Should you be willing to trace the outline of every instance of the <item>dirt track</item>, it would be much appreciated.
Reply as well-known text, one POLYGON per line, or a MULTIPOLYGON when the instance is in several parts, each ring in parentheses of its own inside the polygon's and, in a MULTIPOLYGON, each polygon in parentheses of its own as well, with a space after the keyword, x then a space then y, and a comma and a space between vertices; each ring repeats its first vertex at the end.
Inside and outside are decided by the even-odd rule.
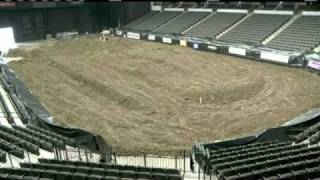
POLYGON ((209 141, 217 139, 241 136, 279 125, 299 114, 309 109, 320 105, 320 77, 302 70, 265 63, 260 63, 229 56, 197 51, 185 47, 173 46, 157 43, 118 38, 113 37, 106 42, 102 42, 92 38, 81 38, 77 40, 64 40, 57 43, 46 42, 38 49, 20 53, 24 54, 26 60, 11 63, 11 66, 32 91, 56 118, 57 122, 85 129, 102 135, 112 144, 117 151, 134 153, 149 152, 156 154, 172 153, 177 150, 184 149, 190 149, 194 141, 209 141))

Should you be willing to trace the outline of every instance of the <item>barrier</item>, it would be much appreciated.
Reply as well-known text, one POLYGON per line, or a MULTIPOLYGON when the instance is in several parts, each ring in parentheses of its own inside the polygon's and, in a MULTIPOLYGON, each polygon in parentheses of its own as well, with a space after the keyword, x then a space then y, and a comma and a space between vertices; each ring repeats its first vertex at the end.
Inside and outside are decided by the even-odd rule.
POLYGON ((123 33, 121 30, 117 30, 116 33, 117 36, 121 36, 123 33))
POLYGON ((184 10, 184 8, 164 8, 164 11, 179 11, 183 12, 184 10))
POLYGON ((311 16, 320 16, 320 12, 318 11, 302 11, 302 15, 311 16))
POLYGON ((272 52, 261 51, 261 53, 260 58, 263 59, 272 61, 280 63, 290 64, 289 63, 290 56, 289 55, 285 55, 272 52))
POLYGON ((276 10, 254 10, 254 14, 271 14, 286 15, 292 15, 295 13, 292 11, 276 10))
POLYGON ((187 41, 185 40, 180 40, 180 46, 187 46, 187 41))
POLYGON ((232 54, 244 56, 246 55, 246 49, 234 47, 229 47, 228 50, 229 53, 232 54))
POLYGON ((232 13, 248 13, 248 10, 240 9, 217 9, 217 12, 232 13))
MULTIPOLYGON (((251 59, 260 60, 279 64, 285 64, 290 66, 299 67, 305 67, 306 65, 304 62, 305 60, 301 58, 296 58, 302 55, 301 52, 279 51, 262 47, 256 47, 248 45, 231 43, 218 41, 210 41, 203 39, 187 37, 187 40, 186 37, 174 36, 167 36, 169 35, 164 36, 161 34, 148 34, 143 38, 141 33, 127 32, 127 36, 133 37, 137 39, 144 39, 150 41, 154 41, 162 43, 171 44, 176 44, 180 46, 185 46, 190 47, 194 49, 208 51, 212 51, 218 53, 237 56, 244 57, 251 59)), ((223 9, 222 12, 226 12, 223 9)), ((239 11, 244 12, 245 11, 239 11)))
POLYGON ((310 60, 309 59, 307 66, 309 68, 320 71, 320 61, 310 60))
POLYGON ((162 38, 162 42, 165 43, 171 44, 172 43, 172 39, 171 38, 163 37, 162 38))
POLYGON ((188 8, 187 11, 190 12, 212 12, 213 10, 209 8, 188 8))
POLYGON ((140 34, 138 33, 131 32, 127 32, 127 38, 134 39, 140 39, 140 34))
POLYGON ((148 35, 148 40, 155 41, 156 40, 156 36, 154 35, 148 35))
POLYGON ((199 49, 199 44, 195 43, 193 45, 194 50, 195 49, 199 49))
POLYGON ((57 33, 56 36, 57 39, 66 38, 71 38, 69 37, 73 38, 77 36, 78 36, 78 32, 63 32, 61 33, 57 33))
MULTIPOLYGON (((193 174, 192 180, 193 179, 204 179, 204 173, 201 168, 197 163, 193 163, 194 161, 192 155, 196 154, 196 152, 193 152, 193 154, 189 151, 185 150, 181 150, 177 155, 169 156, 163 156, 146 154, 136 155, 121 154, 113 153, 112 158, 112 162, 117 165, 130 165, 142 167, 163 168, 172 168, 180 170, 180 174, 181 173, 183 177, 185 177, 189 174, 193 174)), ((210 177, 206 179, 211 179, 210 177)), ((203 152, 198 152, 201 153, 203 152)))

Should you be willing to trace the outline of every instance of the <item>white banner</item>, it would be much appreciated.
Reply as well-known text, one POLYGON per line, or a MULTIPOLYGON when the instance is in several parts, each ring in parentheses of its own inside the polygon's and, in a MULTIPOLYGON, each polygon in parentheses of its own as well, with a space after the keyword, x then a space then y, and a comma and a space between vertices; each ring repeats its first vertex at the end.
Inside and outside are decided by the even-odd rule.
POLYGON ((185 40, 180 40, 180 46, 187 46, 187 41, 185 40))
POLYGON ((320 70, 320 61, 310 60, 309 59, 307 66, 308 67, 318 70, 320 70))
POLYGON ((182 11, 183 13, 184 9, 185 8, 164 8, 164 11, 182 11))
POLYGON ((116 31, 116 35, 122 36, 120 35, 122 35, 122 31, 118 30, 116 31))
POLYGON ((217 12, 221 12, 232 13, 248 13, 248 10, 238 9, 217 9, 217 12))
POLYGON ((140 34, 139 33, 127 32, 127 37, 133 39, 140 39, 140 34))
POLYGON ((234 47, 230 47, 229 46, 228 51, 230 54, 235 54, 245 56, 246 54, 246 50, 241 48, 234 47))
POLYGON ((193 47, 194 49, 198 49, 199 48, 199 44, 195 43, 194 42, 193 47))
POLYGON ((153 40, 153 42, 156 38, 156 36, 154 35, 148 35, 148 40, 153 40))
POLYGON ((320 16, 320 11, 303 11, 302 14, 303 15, 316 16, 320 16))
POLYGON ((287 15, 292 15, 295 13, 292 11, 288 11, 280 10, 282 11, 278 10, 254 10, 254 14, 272 14, 287 15))
POLYGON ((156 6, 152 5, 151 8, 152 11, 161 11, 161 6, 156 6))
POLYGON ((272 52, 266 52, 262 51, 260 55, 260 58, 263 59, 269 60, 277 62, 284 63, 288 64, 289 62, 289 57, 291 56, 281 54, 277 54, 272 52))
POLYGON ((172 43, 172 39, 170 38, 163 37, 162 40, 162 42, 171 44, 172 43))
POLYGON ((188 11, 191 12, 211 12, 214 10, 207 8, 188 8, 188 11))

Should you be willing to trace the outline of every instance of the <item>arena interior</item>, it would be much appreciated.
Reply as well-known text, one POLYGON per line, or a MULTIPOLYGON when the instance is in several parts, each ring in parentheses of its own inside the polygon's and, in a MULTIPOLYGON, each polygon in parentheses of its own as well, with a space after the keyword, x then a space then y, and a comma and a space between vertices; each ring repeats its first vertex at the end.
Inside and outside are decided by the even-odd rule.
POLYGON ((0 179, 65 180, 183 180, 217 179, 222 180, 320 179, 320 169, 320 5, 318 1, 208 1, 188 1, 164 2, 160 1, 122 2, 57 1, 37 2, 0 2, 0 116, 0 179))

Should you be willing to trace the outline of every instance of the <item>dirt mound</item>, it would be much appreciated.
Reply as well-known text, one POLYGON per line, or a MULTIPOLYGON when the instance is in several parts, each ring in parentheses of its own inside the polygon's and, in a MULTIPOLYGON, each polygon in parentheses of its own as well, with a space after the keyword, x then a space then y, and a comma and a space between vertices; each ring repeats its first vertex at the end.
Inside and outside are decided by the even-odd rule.
POLYGON ((172 46, 163 44, 119 38, 114 37, 105 42, 98 41, 97 38, 84 37, 74 40, 65 40, 49 43, 45 42, 38 48, 27 51, 19 50, 14 55, 23 55, 25 60, 11 63, 11 66, 32 91, 56 118, 58 122, 85 129, 102 135, 114 146, 116 151, 133 153, 148 152, 155 154, 173 153, 178 150, 189 149, 194 141, 208 141, 216 139, 236 137, 279 125, 299 114, 309 109, 320 105, 320 77, 302 70, 264 63, 256 62, 229 56, 192 50, 186 47, 172 46))

